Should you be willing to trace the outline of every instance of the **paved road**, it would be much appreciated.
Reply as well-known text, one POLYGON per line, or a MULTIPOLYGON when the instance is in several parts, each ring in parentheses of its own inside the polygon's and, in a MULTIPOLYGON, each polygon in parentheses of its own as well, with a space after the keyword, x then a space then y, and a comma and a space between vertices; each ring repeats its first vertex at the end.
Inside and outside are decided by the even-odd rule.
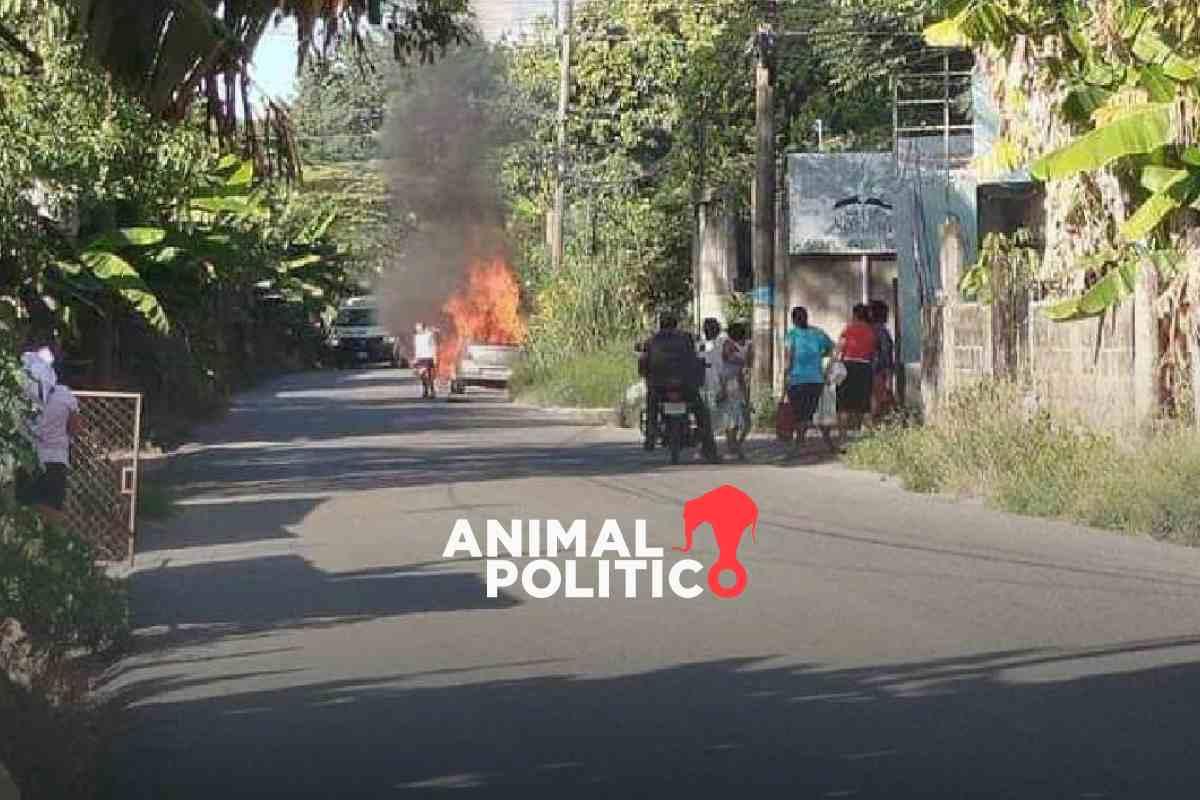
MULTIPOLYGON (((722 797, 743 789, 750 798, 1191 798, 1200 775, 1197 727, 1200 679, 1200 552, 990 513, 974 505, 908 495, 872 477, 825 464, 666 467, 663 454, 643 454, 629 431, 577 427, 481 396, 466 404, 426 403, 405 373, 383 370, 294 376, 240 399, 230 415, 175 459, 184 510, 165 527, 145 533, 133 586, 139 636, 138 653, 115 668, 106 687, 130 705, 130 727, 115 744, 110 795, 115 798, 722 797), (678 544, 682 502, 727 481, 751 493, 763 511, 757 539, 741 548, 751 584, 739 599, 534 600, 517 588, 486 598, 479 562, 440 559, 455 518, 647 519, 652 545, 678 544)), ((697 536, 696 558, 708 564, 716 553, 711 533, 697 536)))

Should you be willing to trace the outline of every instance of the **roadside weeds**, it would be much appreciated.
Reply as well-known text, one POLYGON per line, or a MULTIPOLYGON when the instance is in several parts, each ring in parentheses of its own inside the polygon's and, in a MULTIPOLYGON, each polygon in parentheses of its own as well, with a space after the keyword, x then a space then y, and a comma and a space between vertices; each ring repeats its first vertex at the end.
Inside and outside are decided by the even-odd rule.
POLYGON ((852 467, 896 477, 907 491, 983 498, 989 506, 1012 513, 1071 522, 1191 546, 1200 546, 1200 497, 1194 489, 1200 481, 1200 432, 1182 428, 1163 429, 1135 445, 1119 441, 1115 436, 1024 408, 1018 388, 1004 383, 983 383, 955 394, 936 418, 923 425, 900 418, 851 446, 846 462, 852 467))

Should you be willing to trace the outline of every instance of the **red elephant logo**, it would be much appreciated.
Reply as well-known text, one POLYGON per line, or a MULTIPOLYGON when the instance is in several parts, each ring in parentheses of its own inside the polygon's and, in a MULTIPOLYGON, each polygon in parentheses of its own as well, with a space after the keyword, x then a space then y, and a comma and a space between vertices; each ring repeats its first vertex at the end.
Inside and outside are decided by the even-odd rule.
POLYGON ((748 582, 747 571, 737 557, 737 550, 747 527, 755 541, 759 510, 755 502, 746 493, 731 485, 724 485, 686 503, 683 511, 685 546, 672 549, 685 553, 692 550, 695 530, 707 521, 712 527, 718 547, 718 558, 708 571, 708 584, 711 591, 720 598, 729 599, 741 595, 748 582), (733 572, 735 581, 732 587, 723 587, 719 579, 722 572, 733 572))

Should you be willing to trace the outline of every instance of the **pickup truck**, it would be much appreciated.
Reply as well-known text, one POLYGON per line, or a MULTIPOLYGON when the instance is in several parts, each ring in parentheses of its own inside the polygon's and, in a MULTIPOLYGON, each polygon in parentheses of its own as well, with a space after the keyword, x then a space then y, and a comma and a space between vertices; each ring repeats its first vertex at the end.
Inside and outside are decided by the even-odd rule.
POLYGON ((339 368, 383 362, 395 367, 406 367, 408 362, 398 338, 380 325, 378 309, 370 298, 355 298, 348 301, 340 308, 326 346, 334 362, 339 368))

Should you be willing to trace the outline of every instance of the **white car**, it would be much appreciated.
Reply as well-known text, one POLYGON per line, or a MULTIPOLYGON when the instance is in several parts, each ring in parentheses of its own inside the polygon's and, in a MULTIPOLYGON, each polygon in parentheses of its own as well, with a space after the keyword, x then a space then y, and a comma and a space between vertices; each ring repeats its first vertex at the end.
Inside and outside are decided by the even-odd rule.
POLYGON ((478 386, 503 389, 507 387, 512 376, 514 366, 521 357, 521 348, 514 345, 486 344, 470 344, 461 352, 455 371, 455 376, 450 385, 451 394, 464 395, 468 386, 478 386))

